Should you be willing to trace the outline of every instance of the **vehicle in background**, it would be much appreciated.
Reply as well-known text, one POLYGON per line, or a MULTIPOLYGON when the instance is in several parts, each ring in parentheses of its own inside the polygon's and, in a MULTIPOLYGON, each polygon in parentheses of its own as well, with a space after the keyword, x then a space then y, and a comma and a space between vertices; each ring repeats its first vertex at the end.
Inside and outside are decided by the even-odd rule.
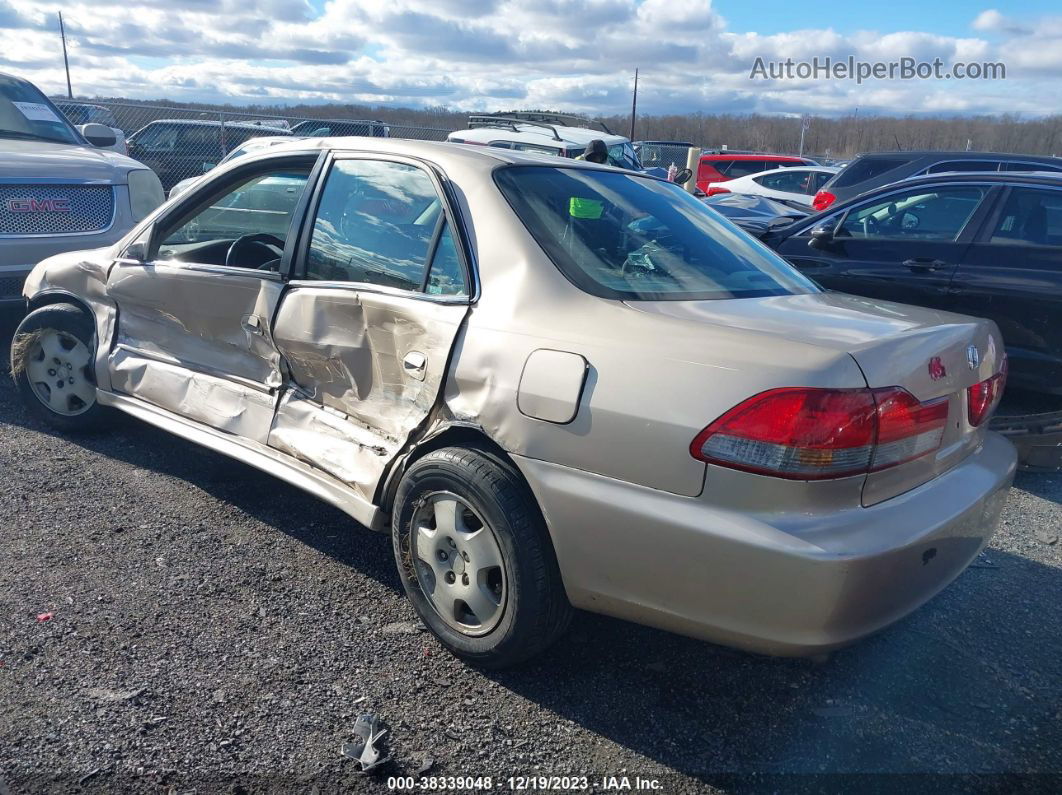
MULTIPOLYGON (((279 144, 290 142, 298 139, 293 136, 264 136, 257 138, 251 138, 244 143, 231 150, 215 167, 220 166, 236 158, 252 152, 263 150, 279 144)), ((202 175, 182 179, 168 191, 168 198, 172 199, 182 193, 199 180, 202 175)), ((203 173, 209 173, 210 169, 206 169, 203 173)))
POLYGON ((810 209, 803 205, 782 202, 762 196, 748 194, 727 193, 715 195, 704 200, 706 205, 749 233, 756 237, 761 238, 769 231, 783 227, 808 217, 810 209))
POLYGON ((127 156, 128 152, 125 133, 118 125, 111 109, 104 106, 87 103, 78 103, 61 100, 55 100, 56 105, 74 126, 92 123, 101 124, 111 129, 115 136, 115 143, 107 148, 127 156))
POLYGON ((723 152, 713 151, 701 155, 697 174, 697 187, 710 196, 721 190, 715 187, 720 183, 736 178, 750 175, 773 169, 788 167, 817 165, 813 160, 795 156, 767 154, 723 152))
POLYGON ((1062 158, 1048 156, 977 152, 919 151, 902 151, 861 154, 850 162, 815 195, 813 202, 814 209, 821 212, 835 203, 844 201, 882 186, 912 177, 951 172, 1026 172, 1031 171, 1062 172, 1062 158))
POLYGON ((216 121, 207 119, 164 119, 150 122, 129 137, 128 142, 130 156, 150 167, 158 176, 165 191, 169 190, 177 183, 189 177, 198 176, 213 168, 232 150, 252 138, 268 135, 292 135, 289 131, 253 123, 216 121))
POLYGON ((802 272, 824 287, 877 300, 890 300, 989 318, 1000 328, 1009 358, 1011 387, 1062 396, 1062 174, 1001 172, 929 174, 892 184, 834 205, 826 211, 767 236, 766 241, 802 272))
POLYGON ((646 169, 639 160, 628 138, 614 134, 602 123, 574 117, 528 112, 515 115, 483 114, 470 116, 468 129, 452 132, 447 137, 447 142, 485 145, 498 148, 553 155, 568 158, 576 158, 583 154, 592 140, 602 140, 608 149, 609 165, 633 171, 646 171, 656 176, 666 177, 666 168, 646 169), (597 124, 601 130, 591 129, 591 124, 597 124), (571 126, 579 123, 586 126, 571 126), (567 120, 568 125, 560 124, 567 120))
POLYGON ((688 153, 690 148, 697 148, 695 144, 689 142, 673 141, 635 141, 632 146, 642 166, 646 168, 657 168, 668 169, 672 163, 679 169, 685 168, 688 161, 688 153))
POLYGON ((447 649, 476 664, 498 667, 520 663, 560 638, 575 606, 772 655, 826 653, 890 625, 935 595, 965 569, 995 533, 1015 467, 1014 447, 986 428, 1002 388, 1005 359, 997 327, 987 320, 825 292, 766 247, 722 219, 679 186, 635 172, 490 147, 385 139, 311 138, 234 160, 149 217, 115 247, 54 257, 36 266, 24 289, 33 310, 16 330, 12 366, 26 409, 61 431, 90 430, 114 408, 284 479, 333 504, 367 527, 390 533, 399 577, 420 619, 447 649))
POLYGON ((165 199, 157 175, 128 157, 107 150, 115 141, 111 128, 91 121, 75 129, 57 107, 30 81, 0 73, 0 306, 21 307, 24 276, 40 261, 60 252, 103 247, 112 245, 165 199))
POLYGON ((711 195, 731 193, 736 194, 758 195, 781 201, 793 202, 811 207, 813 198, 824 184, 837 173, 840 169, 821 166, 793 166, 784 168, 774 168, 770 170, 730 179, 722 184, 715 184, 710 187, 711 195))
POLYGON ((380 137, 390 137, 390 127, 385 122, 366 120, 326 119, 310 119, 297 122, 290 129, 293 136, 318 137, 357 136, 380 137))

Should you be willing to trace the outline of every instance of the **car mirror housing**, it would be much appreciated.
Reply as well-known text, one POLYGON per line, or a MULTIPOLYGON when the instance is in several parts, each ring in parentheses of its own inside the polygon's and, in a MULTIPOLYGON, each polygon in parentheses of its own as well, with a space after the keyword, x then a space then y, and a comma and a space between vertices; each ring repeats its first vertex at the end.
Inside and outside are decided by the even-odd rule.
POLYGON ((137 240, 130 244, 126 249, 122 258, 138 262, 145 262, 147 258, 148 252, 147 242, 142 240, 137 240))
POLYGON ((827 226, 816 226, 810 232, 809 246, 816 248, 828 247, 834 240, 834 232, 832 228, 827 226))
POLYGON ((675 184, 684 185, 691 178, 693 173, 691 169, 688 168, 684 168, 677 173, 673 181, 675 184))
POLYGON ((112 146, 116 143, 116 137, 112 129, 96 122, 78 126, 78 130, 85 139, 92 145, 99 148, 104 148, 112 146))

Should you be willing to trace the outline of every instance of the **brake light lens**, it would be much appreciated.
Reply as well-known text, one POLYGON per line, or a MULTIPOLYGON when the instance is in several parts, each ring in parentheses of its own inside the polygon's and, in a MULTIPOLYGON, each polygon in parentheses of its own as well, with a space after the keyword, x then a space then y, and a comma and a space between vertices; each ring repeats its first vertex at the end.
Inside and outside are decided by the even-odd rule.
POLYGON ((721 194, 726 194, 731 192, 730 190, 724 187, 717 186, 713 185, 709 185, 706 192, 707 196, 711 196, 721 194))
POLYGON ((967 393, 968 421, 972 427, 977 427, 984 423, 992 414, 998 405, 1004 389, 1006 380, 1008 367, 1006 358, 1004 358, 1000 372, 993 376, 968 388, 967 393))
POLYGON ((821 190, 818 191, 813 199, 812 206, 817 211, 823 211, 833 203, 836 199, 835 195, 828 191, 821 190))
POLYGON ((796 480, 815 480, 844 477, 889 468, 930 453, 941 445, 948 412, 948 398, 922 403, 901 388, 836 390, 798 387, 769 390, 744 401, 707 426, 691 443, 690 453, 699 460, 749 472, 796 480))

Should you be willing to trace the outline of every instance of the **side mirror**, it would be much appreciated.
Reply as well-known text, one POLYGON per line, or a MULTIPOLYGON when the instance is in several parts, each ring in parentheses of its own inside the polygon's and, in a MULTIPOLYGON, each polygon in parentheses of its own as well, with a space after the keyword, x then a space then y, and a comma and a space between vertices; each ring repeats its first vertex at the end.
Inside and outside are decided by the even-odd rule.
POLYGON ((126 249, 123 255, 123 259, 126 259, 141 263, 147 261, 148 249, 146 241, 139 240, 130 244, 126 249))
POLYGON ((116 143, 116 137, 112 129, 104 125, 97 123, 90 123, 78 126, 78 130, 87 141, 94 146, 100 148, 106 148, 112 146, 116 143))
POLYGON ((683 185, 689 181, 693 174, 692 170, 688 168, 684 168, 677 173, 674 179, 675 184, 683 185))
POLYGON ((827 226, 817 226, 811 230, 810 235, 809 246, 813 248, 825 248, 834 242, 834 232, 832 228, 827 226))

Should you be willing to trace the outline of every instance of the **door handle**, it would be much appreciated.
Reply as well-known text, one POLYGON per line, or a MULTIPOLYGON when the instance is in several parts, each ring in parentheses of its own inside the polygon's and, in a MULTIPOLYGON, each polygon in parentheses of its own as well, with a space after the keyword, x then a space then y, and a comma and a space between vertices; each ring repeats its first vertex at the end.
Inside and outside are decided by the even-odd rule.
POLYGON ((422 352, 416 351, 410 351, 403 359, 403 364, 404 372, 409 376, 417 380, 424 380, 426 370, 427 358, 422 352))
POLYGON ((918 258, 905 260, 902 264, 909 269, 913 271, 923 271, 932 272, 947 266, 946 262, 936 259, 927 259, 918 258))
POLYGON ((252 314, 253 315, 245 315, 241 320, 241 327, 246 331, 253 334, 260 335, 264 333, 262 325, 262 321, 260 317, 252 314))

